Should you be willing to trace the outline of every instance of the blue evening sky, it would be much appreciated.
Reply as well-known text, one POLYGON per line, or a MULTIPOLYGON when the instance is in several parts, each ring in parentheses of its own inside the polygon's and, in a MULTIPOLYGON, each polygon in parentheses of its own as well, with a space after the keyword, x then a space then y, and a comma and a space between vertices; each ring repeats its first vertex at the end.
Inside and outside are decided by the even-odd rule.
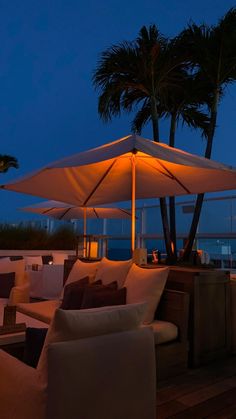
MULTIPOLYGON (((98 1, 84 0, 0 0, 0 153, 14 155, 19 160, 20 170, 11 169, 7 174, 0 175, 2 183, 30 172, 48 163, 83 150, 97 146, 130 133, 130 116, 123 116, 106 125, 99 118, 97 112, 97 95, 92 86, 91 77, 100 53, 112 44, 125 40, 133 40, 142 26, 155 23, 163 34, 170 37, 178 34, 190 20, 200 23, 214 24, 234 4, 227 0, 200 0, 196 1, 172 0, 163 1, 153 0, 146 2, 142 0, 102 0, 98 1)), ((236 166, 236 147, 235 143, 236 121, 236 86, 229 86, 220 108, 212 159, 236 166)), ((1 190, 0 222, 11 222, 29 218, 29 214, 20 213, 17 208, 38 202, 42 199, 1 190)), ((177 147, 202 155, 204 148, 204 142, 198 133, 180 127, 177 134, 177 147)), ((168 125, 164 124, 161 128, 161 136, 163 143, 168 139, 168 125)), ((142 134, 151 138, 151 131, 148 127, 142 134)))

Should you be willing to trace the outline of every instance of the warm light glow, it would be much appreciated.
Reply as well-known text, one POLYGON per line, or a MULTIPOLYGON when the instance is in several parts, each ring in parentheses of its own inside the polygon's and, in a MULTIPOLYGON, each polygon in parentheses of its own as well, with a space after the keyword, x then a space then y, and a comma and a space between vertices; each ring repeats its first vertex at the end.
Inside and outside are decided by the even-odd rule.
POLYGON ((97 258, 98 256, 98 242, 95 241, 91 241, 87 243, 87 257, 90 258, 97 258))

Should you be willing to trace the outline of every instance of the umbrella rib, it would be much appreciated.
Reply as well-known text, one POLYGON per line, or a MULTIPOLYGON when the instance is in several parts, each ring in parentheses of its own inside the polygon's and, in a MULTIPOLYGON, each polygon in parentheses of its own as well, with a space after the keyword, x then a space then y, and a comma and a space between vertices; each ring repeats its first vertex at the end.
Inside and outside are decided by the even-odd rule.
POLYGON ((93 195, 96 191, 102 182, 106 177, 109 173, 116 162, 116 161, 115 159, 103 175, 96 185, 83 204, 83 206, 86 206, 88 202, 93 195))
POLYGON ((186 187, 185 186, 169 169, 166 168, 164 164, 157 159, 157 161, 171 177, 174 180, 189 194, 191 194, 190 190, 186 187))
POLYGON ((99 216, 95 208, 93 208, 93 210, 97 218, 99 219, 99 216))
MULTIPOLYGON (((131 213, 130 212, 125 210, 126 209, 119 208, 119 210, 127 215, 129 215, 131 218, 131 213)), ((137 217, 136 216, 136 218, 137 218, 137 217)))
POLYGON ((187 193, 187 194, 191 194, 191 193, 187 187, 175 176, 167 169, 163 163, 161 163, 157 158, 156 160, 159 164, 167 173, 164 172, 157 168, 153 166, 149 163, 143 159, 142 159, 145 164, 151 167, 155 170, 167 177, 171 179, 176 181, 187 193))
POLYGON ((58 209, 56 207, 52 207, 48 209, 46 209, 46 210, 42 212, 42 214, 46 214, 52 211, 58 209))
POLYGON ((62 220, 65 216, 71 209, 71 207, 70 207, 68 208, 64 211, 64 213, 57 219, 62 220))

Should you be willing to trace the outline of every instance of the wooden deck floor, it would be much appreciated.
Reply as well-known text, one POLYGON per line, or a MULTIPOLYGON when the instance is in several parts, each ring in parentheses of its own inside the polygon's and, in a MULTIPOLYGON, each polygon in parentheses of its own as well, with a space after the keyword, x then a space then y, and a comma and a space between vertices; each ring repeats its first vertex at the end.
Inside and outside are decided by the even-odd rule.
POLYGON ((236 356, 222 361, 215 362, 207 366, 196 369, 191 369, 186 374, 167 380, 169 381, 159 383, 157 395, 157 419, 171 418, 172 419, 201 419, 205 418, 214 419, 236 419, 236 356))

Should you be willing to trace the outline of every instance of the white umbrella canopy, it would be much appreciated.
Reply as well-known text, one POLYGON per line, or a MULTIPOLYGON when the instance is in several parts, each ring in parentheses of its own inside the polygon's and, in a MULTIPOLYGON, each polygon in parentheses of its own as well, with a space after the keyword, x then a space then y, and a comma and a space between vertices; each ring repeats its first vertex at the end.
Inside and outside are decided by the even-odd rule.
POLYGON ((21 210, 51 217, 60 220, 83 219, 86 211, 86 218, 93 219, 131 219, 131 212, 125 209, 121 208, 111 207, 107 208, 103 207, 81 207, 75 206, 57 201, 52 200, 48 201, 42 202, 36 204, 29 207, 25 207, 21 208, 21 210))
POLYGON ((236 188, 236 169, 186 152, 135 135, 131 135, 97 148, 82 152, 47 165, 43 168, 29 175, 1 186, 6 189, 70 203, 79 206, 92 206, 128 200, 132 199, 132 249, 134 248, 135 212, 135 199, 152 198, 228 190, 236 188))

